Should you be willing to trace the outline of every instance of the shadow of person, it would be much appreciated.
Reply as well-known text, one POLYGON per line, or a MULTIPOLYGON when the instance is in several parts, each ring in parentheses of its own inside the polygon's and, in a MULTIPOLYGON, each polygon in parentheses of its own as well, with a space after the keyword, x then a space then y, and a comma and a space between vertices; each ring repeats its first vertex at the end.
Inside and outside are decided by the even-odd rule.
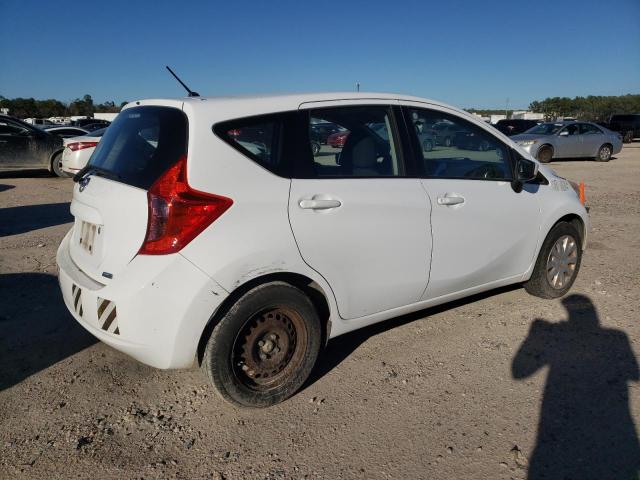
POLYGON ((581 295, 571 295, 562 301, 570 316, 567 321, 552 323, 539 319, 534 321, 527 337, 513 359, 512 376, 517 379, 528 377, 544 366, 550 366, 542 401, 536 446, 529 460, 528 480, 549 479, 596 479, 637 480, 640 472, 640 448, 636 431, 630 411, 627 382, 639 380, 638 365, 626 334, 618 330, 601 328, 595 307, 588 297, 581 295))

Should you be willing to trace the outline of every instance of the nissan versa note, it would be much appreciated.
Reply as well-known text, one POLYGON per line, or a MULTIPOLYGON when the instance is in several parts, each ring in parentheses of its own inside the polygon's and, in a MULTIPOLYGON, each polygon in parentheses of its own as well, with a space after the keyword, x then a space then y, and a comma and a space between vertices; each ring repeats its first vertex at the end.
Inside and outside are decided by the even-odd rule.
POLYGON ((190 98, 175 100, 144 100, 128 104, 105 133, 87 166, 76 175, 71 211, 76 221, 58 249, 59 281, 67 308, 79 323, 100 340, 156 368, 183 368, 199 363, 222 398, 245 407, 265 407, 279 402, 297 392, 309 375, 326 340, 390 318, 508 284, 522 283, 529 293, 544 298, 560 297, 569 290, 579 271, 589 220, 573 184, 541 165, 507 137, 463 111, 425 99, 388 94, 336 93, 240 98, 190 98), (442 124, 479 138, 472 143, 436 142, 424 149, 419 130, 442 124), (311 125, 332 124, 348 134, 341 148, 323 147, 313 155, 310 139, 311 125))

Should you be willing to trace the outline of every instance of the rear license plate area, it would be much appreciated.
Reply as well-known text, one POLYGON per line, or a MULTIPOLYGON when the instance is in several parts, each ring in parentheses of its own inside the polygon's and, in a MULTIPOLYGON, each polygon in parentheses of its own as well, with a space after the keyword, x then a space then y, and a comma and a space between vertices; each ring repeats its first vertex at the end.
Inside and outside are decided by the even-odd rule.
POLYGON ((92 255, 94 251, 94 247, 96 238, 100 233, 100 226, 94 224, 86 221, 81 221, 80 228, 80 232, 79 236, 78 241, 81 247, 87 252, 92 255))

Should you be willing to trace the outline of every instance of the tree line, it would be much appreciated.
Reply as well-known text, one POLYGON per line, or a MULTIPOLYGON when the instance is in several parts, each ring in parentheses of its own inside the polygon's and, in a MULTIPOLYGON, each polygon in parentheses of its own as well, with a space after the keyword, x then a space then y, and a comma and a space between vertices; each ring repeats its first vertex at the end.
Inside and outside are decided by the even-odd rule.
MULTIPOLYGON (((584 97, 578 96, 573 98, 565 97, 550 97, 543 100, 531 102, 529 106, 530 111, 544 114, 546 120, 554 120, 559 117, 570 117, 582 120, 598 121, 602 122, 607 121, 612 114, 621 113, 640 113, 640 94, 628 94, 619 96, 590 96, 584 97)), ((505 114, 506 109, 479 109, 471 108, 466 110, 484 116, 488 116, 492 114, 505 114)), ((507 113, 510 117, 511 110, 507 113)))
POLYGON ((19 98, 9 99, 0 95, 0 108, 8 108, 10 115, 20 118, 41 118, 58 117, 81 116, 91 116, 96 112, 102 112, 117 113, 128 102, 123 102, 118 106, 112 101, 108 101, 99 104, 95 104, 91 96, 87 94, 81 98, 77 98, 67 104, 55 99, 38 100, 33 98, 19 98))
MULTIPOLYGON (((530 103, 529 110, 544 114, 546 119, 553 120, 558 117, 574 117, 582 120, 605 121, 614 113, 640 113, 640 94, 628 94, 620 96, 594 96, 567 98, 569 97, 550 97, 540 101, 536 100, 530 103)), ((0 108, 8 108, 11 115, 20 118, 38 118, 78 116, 91 116, 96 112, 106 112, 117 113, 126 102, 122 102, 118 107, 112 100, 99 104, 95 104, 91 96, 87 94, 74 100, 67 104, 55 99, 37 100, 33 98, 19 98, 9 99, 0 95, 0 108)), ((469 108, 467 111, 486 116, 493 114, 505 114, 505 109, 481 109, 469 108)))
POLYGON ((544 114, 547 119, 555 118, 559 116, 566 117, 574 117, 582 120, 603 121, 607 121, 612 114, 621 113, 640 113, 640 95, 636 94, 628 94, 621 96, 598 96, 576 97, 572 99, 567 97, 555 97, 547 98, 541 101, 534 101, 529 105, 530 110, 544 114))

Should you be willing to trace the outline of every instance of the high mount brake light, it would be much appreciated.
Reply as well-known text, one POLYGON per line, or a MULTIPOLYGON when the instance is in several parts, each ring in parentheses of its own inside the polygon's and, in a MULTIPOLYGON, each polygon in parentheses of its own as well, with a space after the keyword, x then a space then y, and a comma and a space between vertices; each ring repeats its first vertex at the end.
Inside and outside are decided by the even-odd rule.
POLYGON ((174 166, 170 168, 152 185, 147 194, 148 200, 148 220, 146 236, 138 254, 153 255, 160 255, 176 253, 183 248, 225 212, 234 202, 229 198, 202 192, 190 188, 187 182, 186 173, 186 156, 183 155, 174 166))

